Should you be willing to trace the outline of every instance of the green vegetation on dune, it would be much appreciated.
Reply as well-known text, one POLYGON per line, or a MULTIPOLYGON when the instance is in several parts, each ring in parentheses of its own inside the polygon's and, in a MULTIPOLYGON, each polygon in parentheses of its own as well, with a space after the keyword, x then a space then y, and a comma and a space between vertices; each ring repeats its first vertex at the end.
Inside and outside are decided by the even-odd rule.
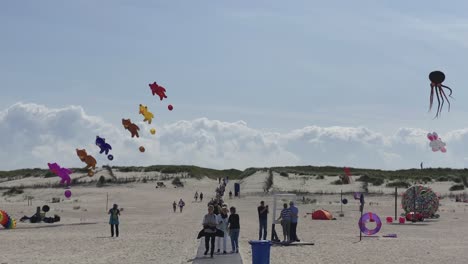
MULTIPOLYGON (((263 168, 248 168, 243 171, 235 169, 220 170, 188 165, 154 165, 145 167, 137 166, 114 166, 111 168, 123 172, 147 172, 156 171, 165 174, 176 174, 180 173, 185 174, 189 177, 200 179, 205 176, 214 179, 227 176, 231 179, 242 179, 252 175, 259 171, 267 172, 270 170, 286 177, 291 175, 314 176, 317 180, 327 176, 333 176, 344 175, 343 167, 323 166, 294 166, 263 168)), ((468 169, 435 168, 419 169, 395 170, 394 171, 386 170, 355 168, 350 168, 352 174, 355 180, 369 183, 378 186, 385 184, 388 186, 401 186, 418 182, 428 183, 435 181, 448 181, 460 184, 461 183, 468 187, 468 169)), ((45 177, 53 177, 48 169, 43 169, 35 168, 33 169, 24 169, 9 171, 0 171, 0 178, 45 177)), ((86 173, 86 170, 79 168, 73 168, 72 171, 80 173, 86 173)))

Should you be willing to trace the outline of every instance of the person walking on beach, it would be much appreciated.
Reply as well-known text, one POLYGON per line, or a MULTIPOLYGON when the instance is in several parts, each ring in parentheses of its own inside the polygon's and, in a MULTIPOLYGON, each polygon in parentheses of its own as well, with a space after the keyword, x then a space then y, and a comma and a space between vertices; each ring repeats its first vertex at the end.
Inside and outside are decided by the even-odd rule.
POLYGON ((119 237, 119 219, 120 211, 117 204, 115 204, 114 203, 113 208, 110 209, 108 213, 110 216, 109 223, 111 227, 111 237, 114 237, 114 227, 115 229, 115 233, 116 237, 119 237))
POLYGON ((221 239, 223 242, 223 254, 226 254, 226 245, 228 234, 227 235, 228 215, 228 210, 225 206, 221 209, 221 213, 217 216, 217 224, 218 222, 217 229, 218 229, 224 232, 224 236, 222 237, 218 237, 217 240, 217 247, 218 249, 217 251, 219 254, 221 245, 221 239))
POLYGON ((217 222, 216 215, 214 215, 213 210, 214 212, 214 207, 210 205, 209 207, 208 205, 208 214, 205 215, 202 224, 204 228, 205 238, 205 250, 204 255, 208 255, 207 254, 210 249, 210 243, 211 245, 211 249, 210 254, 211 258, 213 258, 215 242, 215 238, 217 222))
POLYGON ((263 230, 263 240, 266 240, 267 234, 267 219, 269 211, 268 205, 265 206, 264 201, 261 201, 260 204, 257 209, 258 210, 259 222, 259 240, 261 240, 262 238, 262 232, 263 230))
POLYGON ((284 207, 282 211, 278 220, 281 220, 281 224, 282 226, 284 239, 283 242, 289 242, 291 238, 290 235, 291 214, 291 210, 288 207, 288 203, 284 203, 283 207, 284 207))
POLYGON ((229 199, 232 199, 232 191, 230 189, 229 194, 229 199))
POLYGON ((194 197, 196 202, 197 202, 198 198, 198 193, 197 190, 194 197))
POLYGON ((201 191, 199 198, 200 196, 200 202, 202 202, 203 198, 203 193, 201 191))
POLYGON ((228 219, 228 227, 230 235, 231 241, 232 252, 230 253, 238 253, 239 251, 239 246, 238 241, 240 230, 240 221, 239 216, 236 212, 236 208, 231 206, 230 211, 230 215, 228 219))
POLYGON ((182 213, 183 208, 185 205, 185 203, 181 198, 178 204, 178 205, 180 209, 180 213, 182 213))
POLYGON ((177 204, 175 200, 172 205, 173 205, 173 210, 175 214, 177 208, 177 204))
POLYGON ((297 236, 297 232, 298 216, 299 211, 297 207, 294 206, 294 202, 291 201, 290 204, 291 216, 290 240, 294 242, 300 242, 300 241, 297 236))

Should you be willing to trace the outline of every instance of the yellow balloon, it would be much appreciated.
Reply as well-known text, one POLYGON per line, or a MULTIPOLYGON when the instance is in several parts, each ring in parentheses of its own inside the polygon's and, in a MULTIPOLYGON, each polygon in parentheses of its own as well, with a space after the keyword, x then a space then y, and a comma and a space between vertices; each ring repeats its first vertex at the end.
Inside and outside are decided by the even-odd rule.
POLYGON ((154 128, 150 130, 150 133, 154 135, 156 132, 156 130, 154 128))

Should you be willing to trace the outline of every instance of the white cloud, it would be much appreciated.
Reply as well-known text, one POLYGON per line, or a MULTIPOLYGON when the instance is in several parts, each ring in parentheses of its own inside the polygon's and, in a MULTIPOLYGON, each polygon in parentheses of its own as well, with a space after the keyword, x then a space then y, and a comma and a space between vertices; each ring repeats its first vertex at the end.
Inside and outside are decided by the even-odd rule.
POLYGON ((131 138, 130 133, 120 126, 120 119, 115 122, 116 126, 100 118, 87 115, 82 107, 76 106, 54 109, 35 104, 17 103, 0 113, 0 169, 5 170, 29 167, 46 167, 48 162, 56 162, 65 167, 85 167, 74 153, 76 148, 84 148, 98 160, 98 167, 104 164, 125 165, 179 164, 188 164, 216 168, 237 168, 292 165, 330 165, 392 169, 417 167, 422 160, 426 167, 463 167, 468 156, 464 154, 464 147, 468 142, 468 129, 453 130, 441 136, 447 144, 447 153, 432 153, 426 135, 429 131, 416 128, 401 128, 392 135, 387 135, 362 127, 327 127, 309 126, 284 133, 264 131, 251 128, 244 121, 226 122, 201 118, 189 121, 181 121, 156 127, 157 131, 156 135, 151 135, 148 130, 155 126, 142 123, 142 117, 137 115, 125 116, 140 126, 140 138, 131 138), (114 149, 109 153, 114 155, 114 162, 109 162, 94 143, 96 135, 103 136, 114 149), (146 153, 140 153, 138 149, 142 144, 146 149, 146 153))

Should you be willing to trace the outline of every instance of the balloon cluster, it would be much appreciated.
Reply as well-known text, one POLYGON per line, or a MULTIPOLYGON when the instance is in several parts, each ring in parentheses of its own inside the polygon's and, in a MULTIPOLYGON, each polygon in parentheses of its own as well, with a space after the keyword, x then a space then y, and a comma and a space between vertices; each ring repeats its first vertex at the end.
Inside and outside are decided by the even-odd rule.
POLYGON ((432 133, 428 133, 427 136, 427 137, 430 141, 429 145, 432 149, 433 152, 439 151, 439 150, 443 153, 447 152, 445 146, 447 145, 439 138, 437 133, 435 132, 432 133))
POLYGON ((14 219, 10 216, 4 211, 0 210, 0 225, 1 225, 6 229, 12 229, 16 228, 16 220, 14 219))

